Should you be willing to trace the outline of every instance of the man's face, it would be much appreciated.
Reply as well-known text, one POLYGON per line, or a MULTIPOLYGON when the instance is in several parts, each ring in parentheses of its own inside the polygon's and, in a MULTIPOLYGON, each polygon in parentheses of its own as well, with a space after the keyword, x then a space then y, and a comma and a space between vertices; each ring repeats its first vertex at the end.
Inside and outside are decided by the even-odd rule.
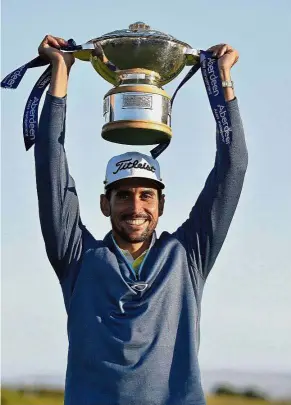
POLYGON ((117 183, 117 187, 112 189, 109 201, 105 196, 101 196, 101 207, 102 211, 106 216, 110 216, 113 232, 117 237, 121 238, 124 242, 131 243, 140 243, 145 241, 151 236, 157 225, 159 216, 162 215, 164 203, 164 196, 159 197, 157 186, 152 181, 145 179, 125 179, 117 183))

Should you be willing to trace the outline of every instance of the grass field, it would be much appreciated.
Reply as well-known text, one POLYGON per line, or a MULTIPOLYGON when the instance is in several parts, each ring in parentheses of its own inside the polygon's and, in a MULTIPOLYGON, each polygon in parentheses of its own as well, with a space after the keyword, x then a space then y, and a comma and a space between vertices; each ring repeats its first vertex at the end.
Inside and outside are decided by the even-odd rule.
MULTIPOLYGON (((31 392, 13 391, 11 390, 3 389, 1 395, 1 405, 63 405, 63 392, 54 392, 39 391, 31 392)), ((211 397, 211 396, 207 398, 207 405, 291 405, 291 401, 279 402, 272 402, 256 399, 248 399, 241 397, 231 397, 227 396, 211 397)))

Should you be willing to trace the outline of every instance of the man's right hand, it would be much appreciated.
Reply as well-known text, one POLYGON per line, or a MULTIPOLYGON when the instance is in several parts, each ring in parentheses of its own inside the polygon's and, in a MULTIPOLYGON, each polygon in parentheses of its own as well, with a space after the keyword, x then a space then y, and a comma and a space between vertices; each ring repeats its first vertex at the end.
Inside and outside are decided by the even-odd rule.
POLYGON ((38 50, 40 57, 48 61, 54 65, 64 62, 69 71, 75 60, 74 54, 60 51, 60 48, 68 45, 67 41, 61 38, 52 36, 47 34, 39 46, 38 50))
POLYGON ((40 57, 52 64, 52 76, 50 85, 49 92, 52 96, 63 98, 67 95, 68 78, 71 66, 74 64, 75 59, 73 53, 62 52, 60 48, 67 45, 67 41, 61 38, 48 35, 43 39, 38 49, 40 57))

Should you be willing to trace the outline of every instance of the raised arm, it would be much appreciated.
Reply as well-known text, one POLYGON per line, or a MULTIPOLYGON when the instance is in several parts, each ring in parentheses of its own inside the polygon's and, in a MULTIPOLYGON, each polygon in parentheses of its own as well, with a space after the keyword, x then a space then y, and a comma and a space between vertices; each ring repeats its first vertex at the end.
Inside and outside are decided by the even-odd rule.
MULTIPOLYGON (((228 144, 224 143, 217 130, 216 141, 217 149, 214 167, 210 173, 203 189, 187 220, 177 230, 174 234, 184 245, 189 257, 189 262, 193 269, 198 271, 204 279, 207 277, 223 244, 238 203, 243 184, 248 161, 248 156, 245 141, 244 132, 237 101, 232 88, 225 88, 225 96, 232 126, 232 141, 228 144)), ((237 51, 226 45, 223 45, 210 48, 219 57, 220 73, 222 80, 230 80, 230 70, 233 65, 238 59, 237 51)))
POLYGON ((52 78, 49 91, 46 97, 40 119, 38 136, 35 145, 35 157, 36 177, 41 227, 48 257, 60 281, 66 276, 70 270, 75 271, 82 251, 82 225, 80 220, 78 199, 73 178, 70 176, 64 147, 66 110, 66 97, 69 72, 75 58, 70 54, 64 54, 56 49, 61 45, 65 45, 66 41, 55 37, 47 36, 40 45, 39 50, 40 55, 50 60, 52 67, 52 78))

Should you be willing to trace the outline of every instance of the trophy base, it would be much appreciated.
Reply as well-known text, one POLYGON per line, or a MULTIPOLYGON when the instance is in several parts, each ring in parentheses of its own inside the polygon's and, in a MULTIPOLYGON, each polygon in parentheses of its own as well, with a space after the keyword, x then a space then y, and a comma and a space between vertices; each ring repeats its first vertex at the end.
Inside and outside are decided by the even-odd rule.
POLYGON ((168 125, 161 123, 157 123, 149 121, 141 121, 123 120, 119 121, 105 124, 102 129, 102 138, 110 142, 129 145, 147 145, 163 143, 167 142, 171 139, 172 135, 172 130, 168 125))

